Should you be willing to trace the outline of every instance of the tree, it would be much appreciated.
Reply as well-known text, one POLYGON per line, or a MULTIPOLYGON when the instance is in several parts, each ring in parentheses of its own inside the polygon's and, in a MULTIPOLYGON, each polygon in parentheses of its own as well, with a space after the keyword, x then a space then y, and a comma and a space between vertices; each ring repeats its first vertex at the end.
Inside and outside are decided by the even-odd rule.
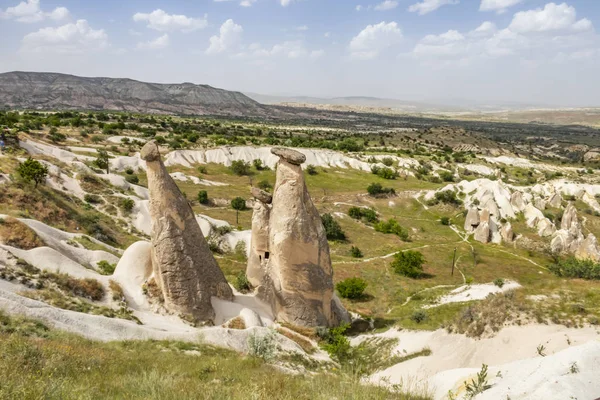
POLYGON ((346 236, 338 222, 329 214, 325 214, 321 216, 322 222, 326 232, 327 239, 335 241, 342 241, 346 240, 346 236))
POLYGON ((253 165, 257 171, 260 171, 264 169, 264 166, 261 159, 254 159, 253 161, 253 165))
POLYGON ((109 156, 107 151, 103 149, 99 149, 97 152, 97 157, 95 161, 94 162, 97 167, 101 169, 105 169, 107 174, 109 174, 109 156))
POLYGON ((200 204, 207 204, 209 200, 208 198, 208 194, 206 190, 200 190, 198 194, 198 200, 200 204))
POLYGON ((232 200, 231 201, 231 206, 235 211, 236 209, 236 225, 239 225, 239 211, 244 211, 246 208, 246 202, 243 198, 239 197, 237 197, 232 200))
POLYGON ((250 164, 242 160, 237 160, 232 162, 232 164, 230 168, 234 174, 239 175, 237 176, 249 175, 250 173, 250 164))
POLYGON ((408 250, 408 251, 401 252, 395 255, 395 258, 391 265, 395 272, 399 274, 415 279, 421 277, 423 274, 423 265, 425 261, 423 254, 417 251, 408 250))
POLYGON ((17 171, 21 178, 26 182, 35 181, 35 187, 37 188, 38 184, 44 182, 44 181, 48 174, 48 168, 38 161, 28 158, 27 160, 19 164, 17 171))
POLYGON ((362 252, 358 247, 354 246, 352 246, 350 251, 350 255, 354 258, 361 258, 363 257, 363 253, 362 252))
POLYGON ((355 277, 346 279, 340 282, 336 285, 336 289, 342 298, 353 299, 358 299, 362 297, 365 290, 368 284, 364 279, 355 277))
POLYGON ((308 164, 306 168, 306 172, 310 175, 317 175, 318 173, 318 172, 315 166, 311 164, 308 164))
POLYGON ((133 200, 129 198, 123 198, 122 200, 121 198, 120 204, 121 208, 126 212, 131 212, 133 209, 135 204, 133 200))

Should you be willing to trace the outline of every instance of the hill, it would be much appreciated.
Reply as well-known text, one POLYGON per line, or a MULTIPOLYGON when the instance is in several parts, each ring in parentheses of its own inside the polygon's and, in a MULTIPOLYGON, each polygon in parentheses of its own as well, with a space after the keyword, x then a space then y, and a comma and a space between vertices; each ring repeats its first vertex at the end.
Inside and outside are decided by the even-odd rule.
POLYGON ((269 113, 265 107, 241 93, 224 90, 205 85, 198 85, 190 83, 174 84, 162 84, 142 82, 130 79, 96 77, 92 78, 55 73, 21 72, 0 73, 0 106, 8 108, 47 110, 107 110, 152 113, 170 113, 192 115, 263 116, 269 113))

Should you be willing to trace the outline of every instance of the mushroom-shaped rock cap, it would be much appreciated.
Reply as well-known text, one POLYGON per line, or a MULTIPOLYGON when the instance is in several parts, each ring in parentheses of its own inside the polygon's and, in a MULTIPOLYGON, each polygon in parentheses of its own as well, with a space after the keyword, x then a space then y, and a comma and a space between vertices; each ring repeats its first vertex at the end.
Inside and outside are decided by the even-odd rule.
POLYGON ((251 192, 252 196, 263 203, 267 204, 271 204, 272 202, 272 195, 268 193, 267 192, 255 187, 251 187, 251 192))
POLYGON ((141 151, 140 156, 143 160, 151 162, 151 161, 155 161, 160 160, 160 154, 159 150, 158 145, 155 141, 150 141, 144 145, 141 151))
POLYGON ((274 147, 271 149, 271 153, 285 160, 290 163, 295 165, 299 165, 303 164, 306 160, 306 156, 304 154, 292 149, 281 147, 274 147))

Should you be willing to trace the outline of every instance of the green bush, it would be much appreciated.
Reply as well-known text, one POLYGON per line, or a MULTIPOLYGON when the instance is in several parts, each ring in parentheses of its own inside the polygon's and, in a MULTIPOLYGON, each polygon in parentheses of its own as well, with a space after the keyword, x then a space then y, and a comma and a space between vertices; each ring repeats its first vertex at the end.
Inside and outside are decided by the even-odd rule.
POLYGON ((420 323, 424 321, 428 318, 428 316, 426 312, 422 310, 417 310, 410 316, 411 320, 419 324, 420 323))
POLYGON ((457 196, 455 192, 451 190, 446 190, 441 192, 436 192, 434 199, 428 201, 428 205, 436 205, 440 203, 453 205, 458 206, 462 204, 461 200, 457 198, 457 196))
POLYGON ((336 285, 336 289, 342 298, 353 299, 357 299, 362 297, 363 293, 366 288, 368 284, 364 279, 355 277, 346 279, 340 282, 336 285))
POLYGON ((346 240, 346 236, 338 222, 329 214, 323 214, 321 217, 322 222, 326 232, 327 239, 335 241, 342 241, 346 240))
POLYGON ((362 252, 358 247, 354 246, 352 246, 350 251, 350 255, 354 258, 361 258, 363 257, 363 253, 362 252))
POLYGON ((502 278, 496 278, 493 283, 498 287, 501 288, 504 286, 505 282, 506 281, 502 278))
POLYGON ((129 169, 128 167, 125 171, 127 175, 132 175, 134 174, 134 170, 133 169, 129 167, 129 169))
POLYGON ((371 172, 376 175, 384 179, 392 180, 397 178, 399 174, 393 169, 392 168, 384 167, 380 167, 376 165, 371 167, 371 172))
POLYGON ((392 188, 384 188, 381 184, 377 183, 372 183, 367 187, 367 191, 370 195, 375 197, 377 196, 390 195, 394 195, 396 191, 392 188))
POLYGON ((120 200, 120 205, 121 209, 127 212, 131 212, 133 209, 135 204, 133 200, 129 198, 124 198, 120 200))
POLYGON ((266 191, 270 191, 273 187, 267 180, 263 180, 259 182, 258 181, 257 187, 261 189, 266 191))
POLYGON ((397 253, 394 258, 394 260, 391 265, 395 272, 401 275, 411 278, 415 279, 420 278, 423 274, 423 265, 425 261, 423 254, 417 251, 408 250, 408 251, 397 253))
POLYGON ((440 221, 442 225, 449 226, 450 224, 450 219, 447 217, 442 217, 440 221))
POLYGON ((198 200, 200 204, 208 204, 209 200, 207 191, 205 190, 200 190, 198 193, 198 200))
POLYGON ((125 178, 126 181, 131 184, 135 184, 135 185, 139 184, 139 180, 138 176, 134 175, 127 175, 125 178))
POLYGON ((439 173, 439 177, 440 177, 442 181, 447 182, 454 182, 454 176, 452 172, 448 171, 440 171, 439 173))
POLYGON ((556 263, 552 264, 548 267, 550 271, 560 277, 573 278, 577 278, 589 280, 600 280, 600 263, 597 263, 589 259, 584 260, 580 260, 573 257, 570 257, 565 259, 559 260, 556 263))
POLYGON ((306 168, 306 172, 310 175, 317 175, 318 173, 318 172, 315 166, 311 164, 308 164, 306 168))
POLYGON ((97 263, 98 270, 99 269, 101 274, 104 275, 111 275, 115 272, 116 264, 112 264, 105 260, 102 260, 97 263))
POLYGON ((88 193, 84 195, 84 201, 91 204, 97 204, 101 202, 102 200, 100 196, 88 193))
POLYGON ((387 221, 382 221, 374 225, 375 231, 387 234, 394 234, 400 237, 401 240, 405 241, 409 241, 409 236, 408 231, 401 226, 396 220, 392 218, 387 221))
POLYGON ((351 218, 359 220, 364 220, 370 223, 377 223, 379 220, 376 211, 372 209, 368 208, 355 207, 351 207, 348 212, 348 214, 351 218))
POLYGON ((317 333, 324 342, 322 345, 323 349, 329 353, 331 357, 335 359, 340 363, 345 361, 351 357, 352 351, 350 342, 344 334, 350 326, 349 324, 341 324, 343 325, 326 330, 317 329, 317 333))
POLYGON ((251 289, 251 285, 244 271, 240 271, 236 277, 236 279, 234 283, 234 286, 237 291, 241 293, 247 293, 252 290, 251 289))
POLYGON ((237 161, 233 161, 231 166, 230 167, 233 173, 239 176, 249 175, 250 173, 250 164, 242 160, 235 160, 237 161))

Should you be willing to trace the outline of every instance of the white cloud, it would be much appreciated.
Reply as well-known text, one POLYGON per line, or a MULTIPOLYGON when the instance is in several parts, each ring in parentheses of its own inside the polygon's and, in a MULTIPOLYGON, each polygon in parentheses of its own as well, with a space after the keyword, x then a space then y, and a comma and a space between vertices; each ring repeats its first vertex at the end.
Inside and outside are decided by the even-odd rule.
POLYGON ((312 59, 316 59, 321 57, 325 55, 325 51, 321 49, 322 50, 317 50, 311 51, 309 57, 312 59))
POLYGON ((295 30, 300 31, 308 31, 309 29, 307 25, 301 25, 303 26, 299 26, 295 28, 295 30))
POLYGON ((494 11, 500 14, 505 12, 509 8, 518 4, 524 0, 481 0, 480 11, 494 11))
POLYGON ((58 7, 50 12, 46 12, 42 11, 39 0, 28 0, 20 2, 17 6, 9 7, 5 11, 0 10, 0 18, 5 19, 13 19, 19 22, 27 23, 31 23, 43 21, 45 19, 51 19, 57 21, 66 19, 71 15, 66 7, 58 7))
POLYGON ((425 0, 414 4, 409 7, 408 11, 412 12, 416 12, 420 15, 424 15, 434 11, 441 7, 445 5, 454 5, 459 3, 459 0, 425 0))
POLYGON ((363 8, 363 6, 361 5, 357 5, 355 8, 356 11, 361 11, 363 8))
POLYGON ((369 25, 351 40, 349 47, 352 57, 362 59, 371 59, 377 57, 381 51, 400 42, 403 36, 401 31, 396 22, 382 22, 375 25, 369 25))
POLYGON ((568 30, 577 31, 584 31, 593 29, 592 22, 587 19, 576 20, 576 12, 575 8, 564 3, 558 5, 554 3, 547 3, 543 9, 540 8, 533 10, 519 12, 515 14, 509 28, 511 31, 520 33, 537 32, 562 31, 568 30))
POLYGON ((136 13, 133 17, 134 22, 147 22, 147 27, 159 31, 178 31, 189 32, 205 28, 207 25, 207 16, 200 18, 193 18, 182 15, 171 15, 160 9, 157 9, 150 13, 136 13))
POLYGON ((327 38, 331 37, 331 33, 329 32, 325 32, 324 35, 325 38, 327 38))
POLYGON ((74 23, 70 23, 56 28, 50 27, 41 29, 27 35, 23 38, 21 50, 27 52, 47 52, 69 54, 82 53, 86 51, 103 49, 109 46, 107 34, 102 29, 98 30, 92 29, 86 20, 79 20, 74 23))
POLYGON ((258 0, 243 0, 240 2, 240 6, 245 7, 250 7, 258 0))
POLYGON ((285 7, 293 3, 296 0, 279 0, 279 1, 281 5, 281 6, 285 7))
POLYGON ((243 32, 242 26, 236 24, 232 19, 229 19, 221 25, 219 35, 212 36, 210 39, 210 45, 206 52, 208 54, 215 54, 230 50, 234 47, 237 46, 241 39, 243 32))
POLYGON ((478 27, 472 31, 470 33, 471 36, 489 36, 493 34, 497 31, 497 26, 493 23, 489 21, 485 21, 478 27))
POLYGON ((153 50, 162 49, 168 47, 168 46, 170 42, 168 33, 163 35, 153 40, 145 42, 141 42, 137 44, 137 48, 139 49, 146 50, 153 50))
POLYGON ((393 9, 397 7, 398 5, 398 1, 392 0, 386 0, 381 3, 375 6, 375 10, 380 11, 384 11, 393 9))

